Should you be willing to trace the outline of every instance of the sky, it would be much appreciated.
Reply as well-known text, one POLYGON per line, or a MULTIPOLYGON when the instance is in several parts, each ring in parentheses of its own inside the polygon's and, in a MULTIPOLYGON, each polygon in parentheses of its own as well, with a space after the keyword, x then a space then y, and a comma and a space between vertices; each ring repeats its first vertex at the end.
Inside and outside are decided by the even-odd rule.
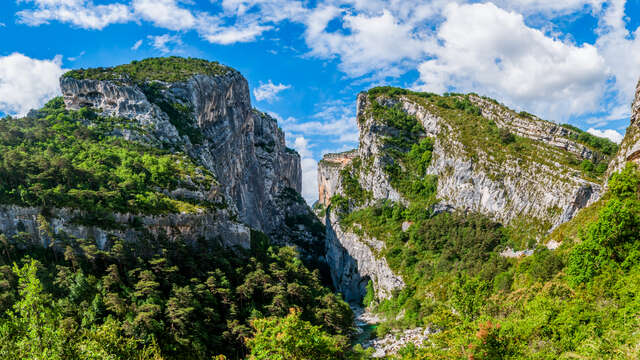
POLYGON ((317 162, 324 153, 349 150, 357 146, 358 134, 355 118, 357 94, 374 86, 389 85, 431 92, 474 92, 494 98, 518 111, 525 110, 553 122, 573 124, 589 132, 619 142, 629 122, 630 106, 640 73, 640 0, 496 0, 492 2, 421 0, 0 0, 0 114, 22 115, 60 93, 58 77, 69 69, 117 65, 149 57, 176 55, 215 60, 239 70, 249 81, 253 106, 274 116, 286 133, 287 146, 295 148, 302 156, 303 196, 312 204, 317 198, 317 162))

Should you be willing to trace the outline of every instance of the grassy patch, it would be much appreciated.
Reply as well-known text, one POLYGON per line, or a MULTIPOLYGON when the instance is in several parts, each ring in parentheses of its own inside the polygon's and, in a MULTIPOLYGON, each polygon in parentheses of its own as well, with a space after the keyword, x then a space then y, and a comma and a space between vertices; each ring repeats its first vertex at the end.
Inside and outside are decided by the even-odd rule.
POLYGON ((62 76, 79 80, 102 80, 123 81, 146 82, 154 81, 173 82, 184 81, 197 74, 216 76, 224 75, 235 70, 216 62, 212 62, 201 59, 189 58, 174 57, 150 58, 139 61, 134 61, 128 64, 105 68, 101 67, 96 68, 73 70, 66 73, 62 76))

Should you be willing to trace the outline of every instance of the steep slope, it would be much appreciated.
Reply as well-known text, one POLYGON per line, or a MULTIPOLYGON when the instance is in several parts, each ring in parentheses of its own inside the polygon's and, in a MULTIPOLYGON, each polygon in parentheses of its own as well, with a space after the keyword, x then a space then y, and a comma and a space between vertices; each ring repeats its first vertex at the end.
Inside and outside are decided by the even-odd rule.
POLYGON ((640 165, 640 81, 636 88, 636 92, 634 101, 631 107, 631 118, 630 123, 626 131, 625 136, 616 155, 612 160, 607 171, 607 178, 612 174, 622 169, 627 161, 630 161, 640 165))
POLYGON ((214 63, 194 63, 194 68, 182 73, 172 71, 171 59, 165 60, 154 69, 153 58, 139 63, 112 68, 93 70, 77 70, 65 74, 61 80, 61 87, 67 108, 74 109, 89 107, 99 109, 105 115, 133 120, 144 129, 143 133, 124 131, 122 135, 127 139, 140 140, 153 145, 185 152, 208 170, 215 174, 221 185, 221 189, 237 212, 241 220, 253 228, 271 234, 284 220, 284 215, 277 205, 277 196, 289 187, 299 193, 301 189, 300 155, 285 146, 284 135, 274 119, 268 115, 252 109, 247 81, 236 70, 214 63))
MULTIPOLYGON (((337 207, 346 213, 387 200, 415 211, 429 213, 455 210, 484 214, 507 227, 513 245, 520 246, 532 245, 550 230, 572 218, 578 211, 600 197, 602 176, 611 156, 616 149, 614 144, 591 136, 572 127, 553 124, 526 113, 517 113, 493 101, 474 94, 465 95, 449 94, 442 96, 393 88, 376 88, 357 96, 357 119, 360 132, 359 149, 347 153, 326 155, 319 164, 318 175, 320 202, 334 209, 326 215, 328 245, 339 248, 328 251, 329 262, 350 260, 354 265, 342 267, 351 270, 347 273, 337 270, 333 274, 334 281, 351 299, 364 295, 365 284, 372 278, 376 292, 384 297, 403 285, 399 278, 390 281, 386 270, 382 273, 365 265, 373 261, 355 246, 353 241, 336 236, 351 239, 354 231, 366 234, 357 247, 382 239, 372 239, 371 231, 357 229, 363 224, 350 224, 351 229, 346 229, 335 212, 337 207), (355 288, 361 289, 359 294, 353 293, 355 288)), ((401 231, 406 231, 412 222, 408 220, 401 231)))
MULTIPOLYGON (((34 192, 44 187, 45 194, 57 190, 56 178, 45 182, 37 180, 38 174, 27 174, 4 187, 14 195, 7 195, 1 216, 0 231, 11 236, 22 231, 28 231, 34 239, 45 245, 50 241, 46 232, 38 231, 38 215, 45 207, 51 216, 54 232, 72 234, 80 238, 94 237, 100 247, 110 246, 115 238, 132 240, 141 236, 140 228, 154 236, 181 236, 193 241, 198 238, 219 239, 226 245, 248 248, 250 244, 250 229, 264 232, 277 244, 298 246, 307 260, 322 263, 324 235, 320 224, 299 194, 301 183, 300 156, 285 146, 284 134, 272 117, 251 108, 247 81, 237 71, 217 63, 194 59, 156 58, 114 67, 70 71, 61 78, 62 100, 57 99, 39 111, 33 110, 20 122, 40 135, 48 128, 61 130, 50 135, 63 145, 48 144, 47 136, 29 141, 30 151, 67 146, 93 147, 103 156, 115 156, 116 163, 88 165, 85 153, 65 155, 65 162, 77 172, 113 166, 115 171, 104 173, 114 179, 86 184, 81 181, 69 180, 63 191, 73 194, 63 201, 59 198, 30 200, 12 191, 19 186, 34 192), (132 192, 124 173, 139 172, 140 188, 132 192), (111 200, 102 192, 116 191, 126 195, 117 206, 104 205, 111 200), (80 189, 87 198, 95 197, 92 206, 80 206, 80 189), (135 206, 149 195, 157 199, 158 205, 135 206), (148 162, 140 165, 128 163, 147 153, 148 162), (163 167, 162 181, 153 181, 158 166, 163 167), (113 146, 105 147, 98 144, 102 138, 110 138, 113 146), (156 154, 164 157, 161 165, 154 164, 156 154), (130 223, 143 223, 145 227, 131 227, 130 223), (87 217, 96 218, 90 222, 76 220, 87 217), (77 137, 78 130, 91 136, 77 137), (169 181, 172 172, 181 177, 169 181), (101 215, 95 215, 95 207, 101 215)), ((18 144, 8 137, 5 146, 11 151, 18 144)), ((7 169, 9 179, 17 169, 7 169)))
POLYGON ((299 194, 301 177, 299 154, 285 146, 284 134, 272 117, 251 108, 247 82, 238 72, 220 64, 197 59, 157 58, 114 67, 71 71, 61 78, 63 94, 22 118, 0 118, 0 353, 12 358, 117 359, 176 359, 247 358, 250 339, 259 331, 252 320, 279 321, 295 310, 295 318, 331 342, 337 359, 349 356, 354 319, 349 306, 326 286, 324 228, 299 194), (37 339, 29 333, 37 327, 37 339))

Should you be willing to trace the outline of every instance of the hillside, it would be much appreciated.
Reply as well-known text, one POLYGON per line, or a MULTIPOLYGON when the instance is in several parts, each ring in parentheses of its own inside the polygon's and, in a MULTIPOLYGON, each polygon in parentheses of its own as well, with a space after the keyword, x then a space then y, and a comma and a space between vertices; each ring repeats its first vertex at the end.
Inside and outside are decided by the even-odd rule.
POLYGON ((0 119, 0 359, 292 359, 479 359, 636 358, 640 344, 640 301, 640 173, 636 156, 640 94, 640 83, 629 128, 621 147, 569 125, 558 125, 475 94, 430 94, 389 87, 374 88, 357 96, 358 149, 325 156, 318 166, 319 201, 312 211, 302 199, 300 155, 285 145, 284 134, 274 118, 252 107, 247 79, 230 67, 206 60, 171 57, 147 59, 113 67, 71 70, 60 78, 62 95, 24 117, 0 119))
POLYGON ((284 319, 288 314, 332 342, 334 351, 348 357, 348 340, 353 331, 353 313, 327 284, 323 228, 300 195, 301 175, 299 154, 285 146, 284 136, 275 119, 251 107, 247 82, 237 71, 217 63, 172 57, 149 59, 111 68, 73 70, 60 79, 63 94, 22 118, 7 117, 0 120, 0 358, 77 359, 209 359, 218 355, 233 359, 244 358, 250 351, 248 340, 259 332, 257 320, 284 319))
POLYGON ((373 89, 358 96, 359 149, 325 156, 318 166, 320 205, 315 209, 327 226, 327 258, 335 285, 351 303, 361 302, 376 325, 371 343, 377 355, 406 359, 456 358, 497 359, 546 358, 633 358, 638 346, 637 317, 632 320, 624 315, 640 313, 635 297, 624 295, 637 292, 639 266, 636 260, 640 212, 640 172, 631 164, 620 173, 607 169, 611 160, 623 156, 633 144, 628 133, 620 150, 608 140, 593 137, 572 126, 550 123, 525 112, 517 113, 492 100, 475 95, 447 94, 443 96, 385 87, 373 89), (524 257, 505 257, 507 248, 529 249, 524 257))

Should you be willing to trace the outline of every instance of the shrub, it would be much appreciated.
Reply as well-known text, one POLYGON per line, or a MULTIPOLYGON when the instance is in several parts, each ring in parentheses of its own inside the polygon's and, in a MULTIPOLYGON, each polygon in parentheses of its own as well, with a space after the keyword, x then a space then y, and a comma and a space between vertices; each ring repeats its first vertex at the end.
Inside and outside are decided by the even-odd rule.
POLYGON ((366 286, 366 293, 363 299, 363 304, 365 307, 369 307, 375 300, 375 292, 372 280, 369 280, 366 286))
POLYGON ((516 141, 515 135, 511 133, 508 129, 500 128, 499 131, 499 137, 502 144, 507 145, 512 143, 516 141))
POLYGON ((476 318, 485 305, 490 294, 490 288, 488 283, 476 277, 471 277, 459 273, 451 291, 452 295, 451 300, 454 307, 460 314, 463 317, 471 320, 476 318))

